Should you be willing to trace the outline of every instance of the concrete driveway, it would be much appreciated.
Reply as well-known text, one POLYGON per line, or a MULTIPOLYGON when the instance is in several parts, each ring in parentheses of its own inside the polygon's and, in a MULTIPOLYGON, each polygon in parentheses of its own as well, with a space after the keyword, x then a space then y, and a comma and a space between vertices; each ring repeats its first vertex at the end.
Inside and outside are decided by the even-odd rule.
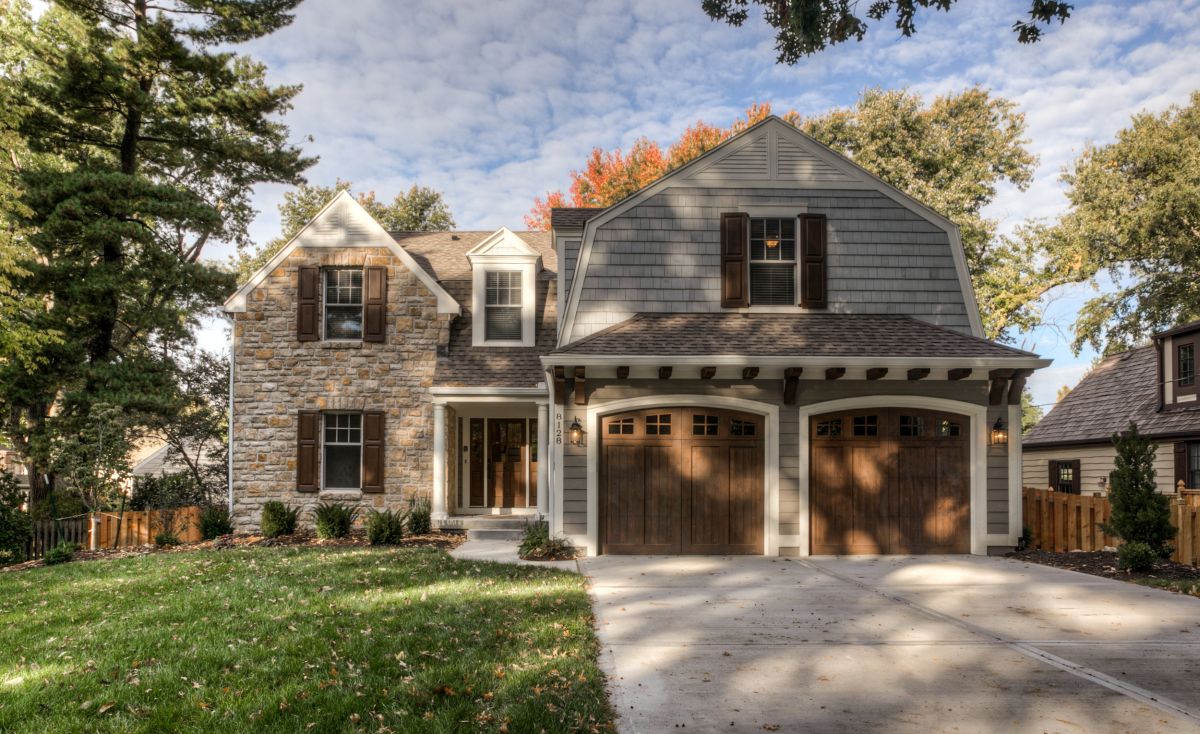
POLYGON ((1200 732, 1200 599, 1005 559, 955 556, 909 558, 599 557, 580 563, 591 580, 602 654, 622 732, 712 731, 733 732, 1200 732))

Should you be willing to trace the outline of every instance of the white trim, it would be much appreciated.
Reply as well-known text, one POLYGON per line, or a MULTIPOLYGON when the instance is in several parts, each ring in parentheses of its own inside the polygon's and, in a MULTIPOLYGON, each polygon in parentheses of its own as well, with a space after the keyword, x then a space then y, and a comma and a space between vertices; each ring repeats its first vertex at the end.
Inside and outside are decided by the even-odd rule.
POLYGON ((228 434, 227 459, 227 496, 228 512, 230 520, 234 521, 234 448, 235 420, 235 371, 236 321, 232 316, 228 317, 230 324, 229 377, 229 397, 227 430, 228 434))
POLYGON ((688 182, 691 186, 753 188, 763 188, 762 183, 769 183, 768 187, 798 190, 810 188, 859 189, 877 191, 946 232, 954 261, 972 334, 983 338, 982 323, 958 228, 954 222, 884 181, 870 172, 776 116, 772 115, 670 173, 584 223, 582 242, 558 335, 558 347, 569 342, 575 323, 578 304, 587 274, 595 233, 599 227, 695 172, 702 164, 707 165, 739 150, 753 139, 760 127, 768 126, 768 161, 776 157, 771 141, 777 140, 780 130, 792 136, 799 145, 849 176, 851 180, 838 182, 780 181, 761 182, 748 180, 709 181, 693 180, 688 182))
MULTIPOLYGON (((778 555, 779 499, 779 405, 741 398, 688 394, 680 395, 660 394, 592 403, 587 406, 586 432, 593 438, 587 442, 587 533, 584 544, 588 556, 597 556, 599 545, 598 531, 599 507, 599 421, 604 415, 651 407, 707 407, 740 410, 760 415, 765 418, 764 456, 764 555, 773 556, 778 555)), ((562 492, 561 485, 557 491, 562 492)))
POLYGON ((293 252, 300 247, 316 249, 349 249, 385 246, 437 299, 438 314, 461 314, 461 308, 457 301, 423 268, 390 235, 347 191, 343 190, 331 199, 287 244, 232 295, 224 302, 224 310, 231 313, 247 311, 248 296, 293 252), (317 239, 311 231, 318 222, 322 220, 335 204, 343 201, 349 203, 348 213, 356 223, 371 232, 370 242, 345 241, 333 244, 317 239))
POLYGON ((540 266, 540 254, 506 227, 502 227, 469 251, 466 256, 472 267, 472 315, 472 346, 503 347, 533 347, 536 341, 536 304, 537 298, 536 279, 540 266), (486 277, 489 272, 521 272, 521 338, 512 340, 487 340, 486 335, 486 277))
MULTIPOLYGON (((1030 356, 973 358, 935 357, 846 357, 762 356, 730 354, 716 355, 629 355, 593 354, 568 352, 541 356, 541 363, 546 366, 584 366, 660 366, 677 365, 722 366, 839 367, 884 367, 901 369, 927 367, 932 368, 1009 368, 1036 369, 1050 365, 1052 360, 1030 356)), ((979 375, 976 379, 985 379, 987 375, 979 375)))
POLYGON ((882 408, 905 407, 931 409, 965 415, 971 418, 970 456, 971 505, 970 509, 971 555, 986 555, 988 545, 1005 545, 1003 541, 996 541, 994 537, 1008 537, 987 535, 987 443, 988 439, 987 406, 947 399, 921 396, 873 395, 832 400, 799 407, 799 481, 800 485, 799 520, 800 555, 807 556, 811 551, 810 496, 811 462, 809 424, 811 416, 835 411, 877 407, 882 408))
POLYGON ((1009 442, 1008 447, 1008 491, 1009 545, 1015 546, 1023 530, 1023 509, 1022 496, 1023 474, 1022 429, 1022 407, 1018 405, 1010 405, 1008 409, 1009 442))
POLYGON ((432 480, 431 520, 439 523, 448 517, 447 508, 446 485, 446 446, 445 405, 435 402, 433 407, 434 428, 432 480))
POLYGON ((538 455, 536 484, 537 488, 537 499, 536 506, 539 517, 544 520, 548 515, 549 499, 549 472, 550 456, 548 442, 550 415, 548 402, 540 402, 537 407, 537 426, 536 430, 538 455))

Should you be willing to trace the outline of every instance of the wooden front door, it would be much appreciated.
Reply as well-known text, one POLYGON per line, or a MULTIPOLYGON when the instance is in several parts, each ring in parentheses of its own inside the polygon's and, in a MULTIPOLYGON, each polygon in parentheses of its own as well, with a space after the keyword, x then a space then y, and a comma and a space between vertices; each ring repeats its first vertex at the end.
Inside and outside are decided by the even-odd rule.
POLYGON ((764 425, 762 416, 702 408, 659 408, 604 417, 601 423, 601 552, 612 554, 759 554, 763 552, 764 481, 763 476, 764 425))
POLYGON ((970 419, 965 416, 924 410, 891 408, 850 411, 811 417, 810 428, 810 458, 811 552, 816 555, 968 553, 970 549, 970 495, 969 450, 970 419))
POLYGON ((527 506, 526 493, 526 454, 527 448, 525 419, 488 419, 488 444, 489 488, 486 506, 496 508, 522 508, 527 506))

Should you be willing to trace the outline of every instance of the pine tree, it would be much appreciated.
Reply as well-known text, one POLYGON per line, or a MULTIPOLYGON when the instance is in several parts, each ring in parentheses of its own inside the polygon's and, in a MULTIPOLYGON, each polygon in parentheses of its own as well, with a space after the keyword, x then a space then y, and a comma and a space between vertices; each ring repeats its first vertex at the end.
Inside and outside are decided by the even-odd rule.
POLYGON ((35 21, 26 2, 0 4, 0 46, 6 49, 0 74, 0 139, 17 138, 30 154, 18 167, 18 200, 0 218, 15 223, 23 239, 10 281, 15 290, 40 305, 15 315, 33 333, 57 335, 54 341, 23 343, 21 353, 0 354, 0 415, 6 435, 31 461, 34 502, 53 488, 53 447, 75 440, 80 430, 116 410, 138 425, 177 406, 177 359, 194 347, 192 332, 200 316, 218 305, 234 285, 230 272, 200 258, 208 243, 247 244, 253 186, 265 182, 296 184, 312 161, 289 143, 288 129, 278 121, 300 88, 268 86, 263 65, 229 50, 288 24, 296 0, 56 0, 35 21))
POLYGON ((1157 490, 1153 465, 1157 446, 1139 433, 1136 424, 1131 422, 1128 430, 1122 434, 1116 432, 1112 438, 1116 451, 1115 467, 1109 476, 1109 499, 1112 505, 1111 520, 1102 526, 1105 532, 1118 536, 1126 543, 1145 543, 1160 557, 1166 557, 1170 553, 1169 543, 1178 532, 1171 522, 1169 500, 1157 490))

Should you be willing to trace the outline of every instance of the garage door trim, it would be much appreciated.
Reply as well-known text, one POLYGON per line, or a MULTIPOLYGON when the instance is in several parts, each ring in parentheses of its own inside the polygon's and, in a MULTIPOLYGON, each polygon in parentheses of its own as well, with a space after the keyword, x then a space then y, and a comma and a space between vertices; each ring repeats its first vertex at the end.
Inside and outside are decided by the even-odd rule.
POLYGON ((587 438, 587 554, 594 557, 599 551, 599 521, 600 419, 606 415, 656 407, 680 407, 685 408, 708 407, 733 410, 762 415, 765 425, 764 448, 764 473, 763 554, 769 556, 778 555, 779 502, 778 487, 779 446, 779 406, 765 402, 727 396, 659 394, 598 403, 593 401, 588 407, 586 424, 587 438))
MULTIPOLYGON (((975 555, 986 555, 988 545, 1006 545, 1008 536, 999 538, 986 535, 987 479, 987 406, 942 398, 907 395, 878 395, 833 400, 801 406, 799 410, 799 451, 800 501, 799 536, 780 538, 781 545, 799 547, 801 555, 807 555, 811 546, 810 491, 811 462, 810 445, 810 418, 815 415, 845 410, 876 408, 918 408, 962 414, 971 418, 969 469, 970 475, 970 531, 971 553, 975 555)), ((1010 441, 1010 456, 1013 445, 1019 438, 1013 437, 1010 441)), ((1010 425, 1013 409, 1009 408, 1010 425)), ((1010 529, 1013 519, 1010 508, 1010 529)))

